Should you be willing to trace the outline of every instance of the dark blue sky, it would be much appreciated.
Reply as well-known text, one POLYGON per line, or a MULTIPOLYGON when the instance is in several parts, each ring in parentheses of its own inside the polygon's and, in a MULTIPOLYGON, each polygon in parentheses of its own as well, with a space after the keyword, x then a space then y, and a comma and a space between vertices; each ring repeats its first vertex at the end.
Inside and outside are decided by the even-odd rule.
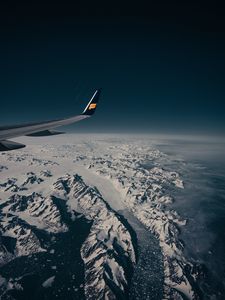
POLYGON ((101 3, 93 3, 74 1, 74 4, 47 4, 43 5, 7 4, 1 10, 1 48, 0 52, 1 74, 1 87, 0 91, 1 107, 0 115, 2 124, 35 121, 68 116, 78 113, 82 110, 95 88, 102 87, 102 97, 96 116, 92 119, 70 127, 76 131, 92 131, 171 132, 201 132, 218 133, 225 132, 225 35, 223 15, 218 4, 207 4, 207 2, 190 1, 181 3, 176 1, 160 1, 148 7, 142 2, 120 4, 115 2, 104 7, 101 3))

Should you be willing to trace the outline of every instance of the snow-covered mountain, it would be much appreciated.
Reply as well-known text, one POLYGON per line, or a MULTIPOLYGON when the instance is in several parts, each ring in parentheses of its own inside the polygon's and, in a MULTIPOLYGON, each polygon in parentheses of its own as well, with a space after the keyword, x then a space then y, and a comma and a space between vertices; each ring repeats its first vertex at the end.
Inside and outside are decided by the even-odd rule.
MULTIPOLYGON (((36 233, 36 229, 50 233, 61 233, 70 230, 64 221, 64 211, 60 205, 60 201, 64 202, 67 210, 71 213, 71 221, 75 218, 75 213, 69 203, 76 205, 85 217, 92 221, 92 225, 84 243, 80 249, 82 258, 84 262, 85 276, 85 295, 87 299, 116 299, 118 295, 125 297, 128 293, 129 275, 128 270, 132 269, 136 261, 134 248, 129 230, 124 226, 119 217, 104 200, 98 190, 94 187, 87 186, 79 175, 72 175, 68 174, 63 177, 59 177, 52 185, 51 193, 44 196, 40 191, 25 195, 14 193, 5 201, 0 206, 1 217, 0 220, 1 244, 0 253, 0 265, 3 266, 19 257, 30 256, 36 253, 47 252, 49 248, 47 243, 43 244, 39 237, 36 233)), ((40 179, 35 173, 26 173, 27 178, 21 185, 17 185, 16 191, 24 191, 23 186, 30 186, 25 191, 32 190, 31 185, 39 185, 44 184, 44 179, 40 179)), ((8 179, 2 185, 5 191, 15 192, 15 189, 9 189, 8 186, 15 186, 15 180, 8 179)), ((14 283, 10 289, 14 289, 16 285, 14 283)), ((4 292, 7 293, 8 283, 4 292)), ((19 284, 20 288, 24 288, 19 284)))
MULTIPOLYGON (((100 136, 93 138, 85 136, 76 139, 73 143, 64 141, 62 145, 31 146, 21 150, 0 155, 0 275, 0 292, 3 298, 10 299, 28 293, 26 283, 38 272, 40 294, 50 291, 59 298, 65 297, 60 288, 59 278, 64 271, 58 272, 59 266, 51 265, 51 261, 59 261, 58 255, 66 260, 65 253, 66 244, 59 246, 64 250, 56 251, 58 243, 64 238, 74 245, 80 243, 79 251, 80 255, 73 254, 83 273, 83 277, 72 269, 70 284, 67 288, 67 299, 77 296, 89 299, 133 299, 130 290, 138 289, 139 284, 132 277, 133 272, 146 272, 143 267, 138 269, 142 247, 151 252, 150 244, 143 242, 143 231, 148 232, 154 236, 159 246, 158 255, 162 254, 164 275, 155 275, 156 287, 163 289, 163 299, 199 299, 198 279, 202 271, 201 266, 188 260, 184 254, 184 245, 179 236, 180 228, 186 224, 186 220, 169 206, 174 200, 171 191, 175 189, 184 189, 185 185, 177 172, 164 167, 161 159, 167 159, 166 155, 142 141, 133 142, 129 139, 117 139, 100 136), (20 267, 29 261, 41 259, 48 274, 47 278, 37 271, 37 266, 27 274, 27 269, 20 267), (11 266, 17 268, 16 275, 13 275, 11 266), (77 277, 81 278, 77 287, 77 277)), ((160 274, 160 260, 156 254, 154 271, 159 261, 158 274, 160 274)), ((146 266, 151 274, 151 261, 146 258, 146 266)), ((146 295, 146 299, 157 299, 154 293, 146 295)), ((71 250, 68 262, 73 255, 71 250)), ((142 279, 147 282, 147 277, 142 279)))

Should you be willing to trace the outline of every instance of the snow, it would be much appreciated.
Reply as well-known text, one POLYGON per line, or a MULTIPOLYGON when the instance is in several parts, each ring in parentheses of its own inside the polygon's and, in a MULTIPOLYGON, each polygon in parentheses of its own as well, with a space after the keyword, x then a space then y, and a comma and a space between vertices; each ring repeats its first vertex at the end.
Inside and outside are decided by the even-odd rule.
POLYGON ((42 283, 42 285, 44 288, 48 288, 52 286, 54 282, 55 278, 55 276, 51 276, 53 277, 50 277, 45 281, 42 283))
MULTIPOLYGON (((120 245, 128 255, 133 265, 136 260, 129 232, 123 226, 116 216, 114 211, 120 211, 127 210, 141 222, 150 231, 157 237, 164 256, 165 292, 165 300, 171 292, 171 287, 183 292, 187 298, 194 298, 194 292, 191 284, 184 274, 183 270, 186 265, 193 266, 186 259, 183 252, 183 246, 179 238, 179 227, 186 225, 186 220, 170 209, 168 205, 174 201, 166 187, 168 186, 179 189, 184 189, 184 184, 178 173, 174 170, 165 170, 160 164, 160 159, 166 156, 142 138, 136 139, 119 136, 89 135, 67 135, 53 138, 50 146, 48 138, 22 138, 17 140, 30 144, 26 148, 15 151, 1 154, 0 206, 4 204, 2 211, 3 215, 0 221, 4 226, 4 235, 11 236, 17 238, 17 244, 14 256, 25 255, 39 251, 45 251, 29 226, 35 226, 41 229, 54 232, 67 231, 66 226, 60 218, 60 214, 54 204, 51 197, 58 196, 65 201, 69 211, 79 211, 89 219, 94 220, 91 231, 82 248, 82 256, 86 266, 86 279, 88 274, 100 272, 99 280, 87 281, 85 287, 86 293, 91 289, 105 290, 106 296, 110 298, 111 292, 105 285, 103 277, 104 271, 103 264, 107 263, 113 274, 113 281, 123 290, 126 280, 122 267, 116 263, 115 259, 107 257, 106 251, 98 244, 98 240, 105 241, 104 247, 110 249, 115 238, 119 241, 120 245), (9 201, 10 197, 17 194, 21 196, 35 195, 24 210, 20 208, 12 209, 12 205, 9 201), (18 235, 21 229, 20 221, 22 220, 28 224, 23 239, 18 235), (150 161, 153 167, 143 167, 150 161), (89 261, 93 261, 92 270, 88 265, 89 261), (8 213, 13 214, 13 219, 8 218, 8 213), (97 255, 101 255, 100 259, 96 260, 97 255), (12 225, 17 220, 16 226, 12 225), (39 142, 41 146, 34 144, 39 142)), ((1 260, 5 261, 12 259, 6 252, 1 260)), ((51 276, 50 280, 51 285, 55 279, 51 276)))
POLYGON ((83 166, 81 165, 76 164, 74 168, 78 174, 82 176, 86 184, 92 186, 96 186, 101 193, 101 194, 105 200, 106 199, 110 206, 115 210, 121 210, 125 208, 125 203, 124 205, 123 200, 120 193, 116 190, 115 189, 113 185, 108 179, 104 178, 92 173, 83 166))

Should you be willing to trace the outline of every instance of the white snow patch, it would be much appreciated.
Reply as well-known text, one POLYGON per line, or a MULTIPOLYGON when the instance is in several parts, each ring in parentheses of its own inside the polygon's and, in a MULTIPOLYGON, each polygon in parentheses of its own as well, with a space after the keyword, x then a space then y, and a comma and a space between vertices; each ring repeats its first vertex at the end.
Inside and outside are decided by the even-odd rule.
POLYGON ((55 279, 55 276, 53 276, 47 279, 47 280, 42 283, 42 285, 44 288, 48 288, 51 287, 55 279))

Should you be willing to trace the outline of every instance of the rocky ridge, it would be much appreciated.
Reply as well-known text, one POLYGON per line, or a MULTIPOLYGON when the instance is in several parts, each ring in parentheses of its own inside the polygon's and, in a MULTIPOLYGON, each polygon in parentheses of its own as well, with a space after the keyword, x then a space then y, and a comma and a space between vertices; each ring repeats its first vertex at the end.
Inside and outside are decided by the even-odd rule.
POLYGON ((134 215, 158 238, 164 257, 164 273, 165 277, 164 286, 164 295, 165 299, 198 299, 199 297, 195 287, 196 278, 198 277, 200 270, 197 266, 186 260, 183 253, 184 247, 183 243, 179 238, 180 226, 186 225, 186 220, 179 216, 177 212, 171 209, 168 204, 172 203, 173 199, 170 195, 170 190, 177 188, 185 188, 177 172, 165 170, 156 162, 163 154, 156 149, 145 147, 147 148, 131 145, 124 145, 122 146, 111 146, 106 150, 107 154, 100 156, 85 156, 79 157, 75 160, 82 163, 91 171, 110 180, 118 191, 123 195, 123 200, 127 207, 131 209, 134 215), (151 167, 144 167, 147 163, 151 167), (110 151, 114 154, 110 155, 110 151))
MULTIPOLYGON (((37 233, 37 229, 47 233, 59 234, 68 231, 68 227, 64 220, 65 213, 59 203, 63 201, 72 221, 76 218, 75 206, 88 219, 92 222, 91 230, 81 248, 81 256, 84 262, 85 270, 85 283, 84 287, 86 298, 91 299, 94 297, 100 299, 117 299, 118 296, 125 297, 128 292, 128 286, 133 266, 136 262, 136 258, 131 236, 128 229, 124 226, 119 217, 109 206, 102 197, 99 191, 93 187, 87 186, 80 176, 68 174, 55 180, 48 195, 44 195, 40 192, 32 192, 32 187, 44 185, 53 174, 49 171, 44 170, 38 175, 33 172, 26 173, 24 180, 20 181, 15 178, 9 178, 0 184, 3 191, 11 192, 12 195, 2 203, 0 205, 1 218, 0 219, 0 268, 17 258, 22 257, 29 257, 35 253, 48 252, 48 244, 44 243, 37 233)), ((2 278, 1 282, 2 284, 1 289, 3 294, 12 289, 21 288, 21 286, 11 279, 11 284, 9 288, 9 280, 2 278)))

